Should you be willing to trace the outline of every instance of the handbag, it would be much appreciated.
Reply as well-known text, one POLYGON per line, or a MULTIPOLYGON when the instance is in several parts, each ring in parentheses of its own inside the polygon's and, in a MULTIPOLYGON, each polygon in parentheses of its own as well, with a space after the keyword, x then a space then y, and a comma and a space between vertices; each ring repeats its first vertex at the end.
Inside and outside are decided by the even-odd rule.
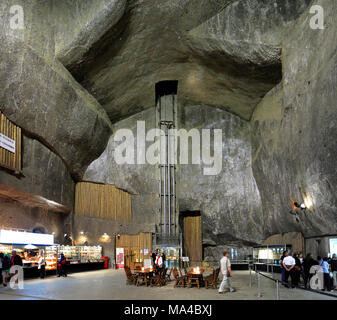
POLYGON ((297 271, 301 271, 301 268, 300 267, 295 265, 294 269, 297 271))
POLYGON ((333 272, 329 272, 330 279, 331 278, 333 278, 333 272))

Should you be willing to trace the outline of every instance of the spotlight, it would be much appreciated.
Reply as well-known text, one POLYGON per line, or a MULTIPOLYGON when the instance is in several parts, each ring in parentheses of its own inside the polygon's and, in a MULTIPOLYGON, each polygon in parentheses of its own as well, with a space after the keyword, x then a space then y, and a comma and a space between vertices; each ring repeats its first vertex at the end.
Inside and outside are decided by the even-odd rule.
POLYGON ((84 233, 85 232, 81 231, 80 234, 83 235, 84 233))

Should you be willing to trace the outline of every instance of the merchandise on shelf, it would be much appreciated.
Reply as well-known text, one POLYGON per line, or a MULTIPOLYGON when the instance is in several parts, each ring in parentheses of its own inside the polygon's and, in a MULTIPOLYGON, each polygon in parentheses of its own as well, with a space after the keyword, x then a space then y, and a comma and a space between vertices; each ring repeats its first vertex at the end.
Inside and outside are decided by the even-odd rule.
POLYGON ((81 246, 80 249, 80 259, 81 263, 93 262, 97 262, 102 260, 102 247, 100 246, 81 246))
POLYGON ((68 261, 71 263, 75 263, 80 261, 80 258, 79 247, 75 246, 66 246, 62 245, 58 247, 57 254, 58 259, 60 258, 60 254, 63 253, 67 261, 68 261))
POLYGON ((57 268, 57 246, 53 246, 49 247, 46 247, 45 254, 45 258, 46 264, 45 269, 48 270, 56 270, 57 268))

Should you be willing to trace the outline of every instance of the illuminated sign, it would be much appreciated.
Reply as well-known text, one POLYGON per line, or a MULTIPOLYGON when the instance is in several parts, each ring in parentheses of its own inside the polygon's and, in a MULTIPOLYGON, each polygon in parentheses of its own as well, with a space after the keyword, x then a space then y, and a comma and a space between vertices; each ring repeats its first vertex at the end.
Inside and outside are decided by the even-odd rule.
POLYGON ((54 235, 52 234, 45 234, 35 233, 23 232, 7 230, 0 230, 0 243, 3 244, 23 244, 44 245, 53 245, 54 243, 54 235))

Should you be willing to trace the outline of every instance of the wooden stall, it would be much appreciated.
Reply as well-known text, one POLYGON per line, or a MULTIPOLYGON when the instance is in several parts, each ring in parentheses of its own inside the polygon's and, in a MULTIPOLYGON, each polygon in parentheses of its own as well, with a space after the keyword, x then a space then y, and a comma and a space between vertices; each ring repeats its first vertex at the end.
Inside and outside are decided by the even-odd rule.
POLYGON ((184 243, 185 255, 188 256, 191 263, 198 263, 202 261, 202 226, 201 215, 193 215, 189 216, 184 216, 184 243))
POLYGON ((144 259, 151 259, 150 253, 152 250, 152 233, 141 233, 134 235, 120 235, 116 240, 116 248, 124 248, 124 266, 128 266, 133 270, 137 264, 141 266, 143 265, 144 259))
POLYGON ((21 152, 22 148, 22 135, 21 128, 17 126, 12 122, 0 111, 0 166, 20 174, 22 168, 21 152))
POLYGON ((92 183, 90 182, 80 182, 76 184, 75 201, 75 207, 74 214, 77 215, 123 222, 131 222, 132 218, 131 201, 131 195, 127 192, 117 188, 112 185, 92 183))

